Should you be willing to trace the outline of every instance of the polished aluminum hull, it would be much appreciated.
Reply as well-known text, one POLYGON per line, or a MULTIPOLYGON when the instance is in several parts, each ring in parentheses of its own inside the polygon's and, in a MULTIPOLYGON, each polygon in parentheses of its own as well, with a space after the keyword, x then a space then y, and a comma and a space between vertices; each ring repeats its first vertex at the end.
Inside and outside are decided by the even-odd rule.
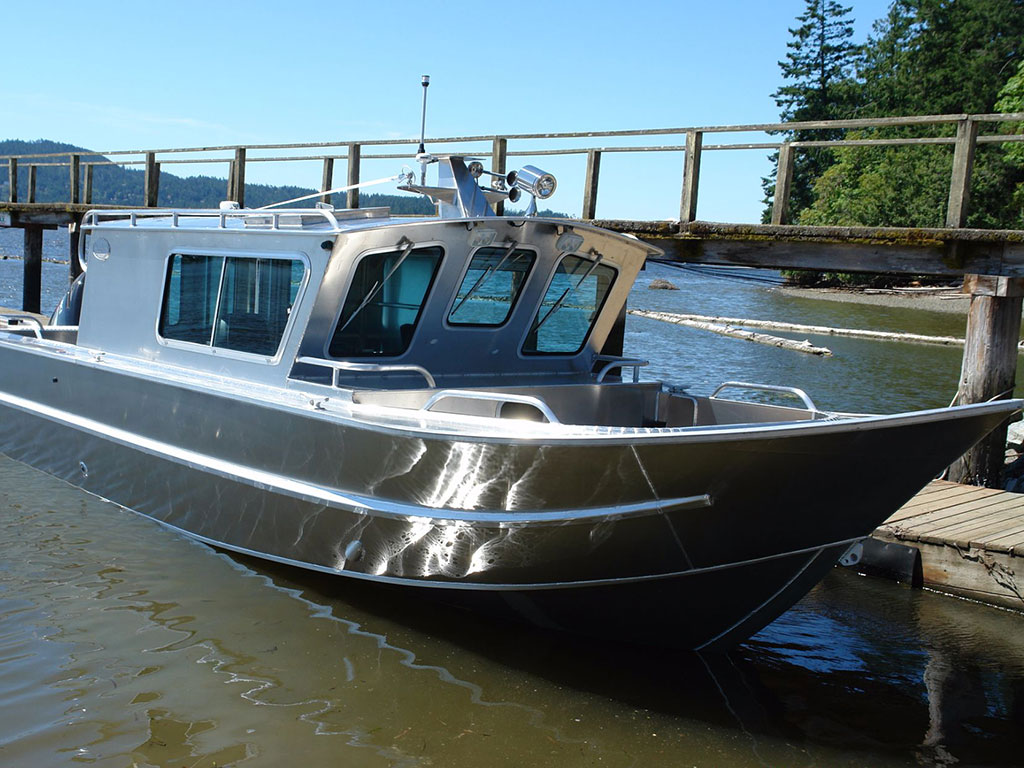
POLYGON ((1021 406, 1012 401, 894 416, 735 427, 668 429, 575 428, 563 425, 484 424, 499 419, 442 420, 424 413, 334 404, 299 391, 252 387, 164 372, 162 382, 149 370, 79 350, 72 353, 35 349, 27 340, 0 344, 0 451, 208 543, 265 558, 361 579, 420 588, 486 610, 512 613, 544 626, 690 648, 730 644, 756 631, 805 594, 852 543, 867 535, 940 470, 1021 406))

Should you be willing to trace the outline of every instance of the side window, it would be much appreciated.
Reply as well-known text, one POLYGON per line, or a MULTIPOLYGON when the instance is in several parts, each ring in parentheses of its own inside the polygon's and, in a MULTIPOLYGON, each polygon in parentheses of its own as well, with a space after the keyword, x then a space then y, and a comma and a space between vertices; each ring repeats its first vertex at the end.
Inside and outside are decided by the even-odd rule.
POLYGON ((273 357, 279 347, 291 310, 305 275, 305 267, 300 260, 173 254, 170 261, 158 333, 164 338, 273 357))
POLYGON ((174 254, 171 259, 160 323, 160 334, 163 338, 210 345, 216 310, 216 303, 224 261, 223 257, 174 254))
POLYGON ((499 247, 486 247, 476 250, 448 317, 448 323, 455 325, 499 326, 507 320, 536 258, 532 251, 499 247))
POLYGON ((561 260, 550 283, 523 347, 524 354, 574 354, 580 351, 583 347, 617 274, 613 268, 579 256, 567 255, 561 260))
POLYGON ((352 282, 328 350, 330 357, 381 357, 398 356, 408 349, 428 293, 441 262, 442 250, 439 246, 371 254, 363 257, 356 266, 352 282))

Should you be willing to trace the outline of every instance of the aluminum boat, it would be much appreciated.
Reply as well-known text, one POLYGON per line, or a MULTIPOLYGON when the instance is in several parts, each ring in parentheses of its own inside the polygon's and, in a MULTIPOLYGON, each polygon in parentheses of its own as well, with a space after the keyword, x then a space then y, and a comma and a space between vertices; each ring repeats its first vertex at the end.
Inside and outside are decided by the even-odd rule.
POLYGON ((639 377, 642 361, 621 356, 626 298, 652 247, 634 238, 568 219, 496 214, 492 206, 525 190, 534 202, 550 195, 555 179, 531 166, 485 187, 480 163, 455 156, 436 158, 437 186, 406 184, 436 201, 435 218, 395 218, 385 209, 253 209, 93 211, 84 220, 81 257, 87 269, 47 324, 13 318, 0 329, 0 451, 188 535, 227 550, 355 579, 388 584, 567 631, 693 649, 721 648, 751 635, 796 602, 846 553, 941 470, 1022 406, 1017 400, 882 416, 822 413, 801 390, 730 382, 708 397, 639 377))

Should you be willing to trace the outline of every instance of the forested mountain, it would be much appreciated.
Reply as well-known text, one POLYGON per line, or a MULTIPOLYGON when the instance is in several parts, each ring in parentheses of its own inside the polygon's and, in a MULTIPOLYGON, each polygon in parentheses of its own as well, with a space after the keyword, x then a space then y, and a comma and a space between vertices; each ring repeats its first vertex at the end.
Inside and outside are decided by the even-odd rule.
MULTIPOLYGON (((158 201, 160 206, 190 208, 215 208, 227 197, 227 183, 225 179, 206 176, 183 177, 172 174, 161 168, 158 201)), ((94 168, 92 203, 137 206, 143 205, 144 170, 116 165, 98 165, 94 168)), ((0 140, 0 156, 59 153, 63 155, 80 154, 83 165, 88 162, 105 162, 109 159, 85 149, 68 144, 44 140, 26 141, 0 140)), ((39 165, 36 170, 36 202, 63 202, 69 198, 69 167, 39 165)), ((360 194, 360 206, 388 206, 396 214, 431 214, 435 208, 425 197, 412 194, 360 194)), ((295 186, 276 186, 246 183, 245 200, 247 206, 256 207, 313 193, 314 189, 295 186)), ((27 161, 22 160, 19 165, 18 184, 20 201, 27 200, 28 176, 27 161)), ((0 169, 0 199, 8 200, 9 180, 5 167, 0 169)), ((39 163, 68 162, 66 157, 38 158, 39 163)), ((336 203, 343 203, 342 195, 334 197, 336 203)))

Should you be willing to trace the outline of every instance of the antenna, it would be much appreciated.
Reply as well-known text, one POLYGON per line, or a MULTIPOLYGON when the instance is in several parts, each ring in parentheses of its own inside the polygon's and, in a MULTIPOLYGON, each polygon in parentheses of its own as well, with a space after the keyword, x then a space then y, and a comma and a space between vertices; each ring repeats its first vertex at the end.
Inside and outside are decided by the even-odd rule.
POLYGON ((425 177, 427 160, 424 143, 425 137, 425 127, 427 96, 427 92, 430 82, 430 75, 422 75, 421 80, 423 90, 422 105, 421 128, 420 140, 417 153, 417 158, 421 163, 421 185, 425 185, 425 177))

